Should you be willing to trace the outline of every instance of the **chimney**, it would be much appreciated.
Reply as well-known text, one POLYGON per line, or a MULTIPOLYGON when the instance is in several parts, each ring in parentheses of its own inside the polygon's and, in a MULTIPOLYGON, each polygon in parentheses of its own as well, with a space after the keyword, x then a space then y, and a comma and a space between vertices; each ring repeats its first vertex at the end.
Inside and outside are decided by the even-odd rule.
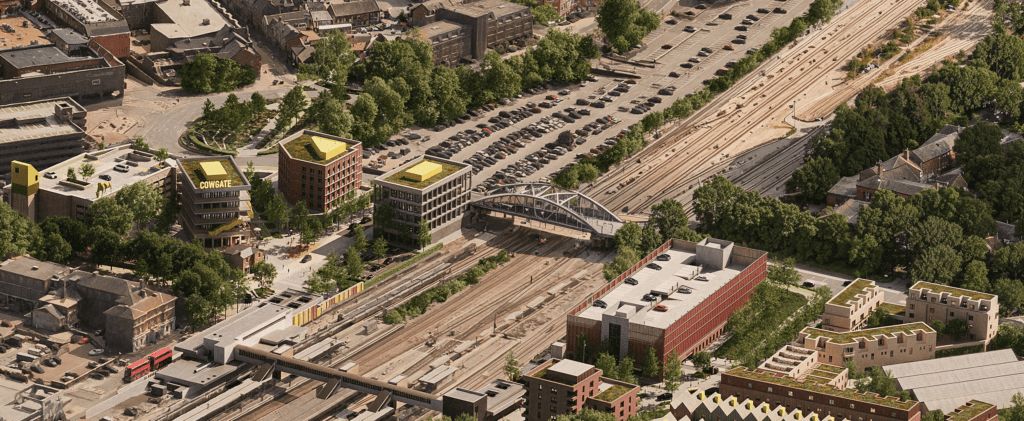
POLYGON ((905 149, 904 154, 904 159, 907 159, 905 160, 910 161, 910 153, 909 149, 905 149))
POLYGON ((881 176, 884 171, 883 164, 881 160, 878 160, 876 164, 876 175, 881 176))

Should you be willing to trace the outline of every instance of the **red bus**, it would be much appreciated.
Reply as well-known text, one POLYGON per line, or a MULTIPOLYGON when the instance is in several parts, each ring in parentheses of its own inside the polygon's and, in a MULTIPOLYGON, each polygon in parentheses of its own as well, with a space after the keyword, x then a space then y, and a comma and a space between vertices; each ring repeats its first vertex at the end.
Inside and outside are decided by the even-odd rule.
POLYGON ((128 383, 138 379, 144 376, 150 372, 158 370, 168 365, 172 362, 172 351, 168 348, 163 348, 138 361, 127 366, 125 370, 124 382, 128 383))

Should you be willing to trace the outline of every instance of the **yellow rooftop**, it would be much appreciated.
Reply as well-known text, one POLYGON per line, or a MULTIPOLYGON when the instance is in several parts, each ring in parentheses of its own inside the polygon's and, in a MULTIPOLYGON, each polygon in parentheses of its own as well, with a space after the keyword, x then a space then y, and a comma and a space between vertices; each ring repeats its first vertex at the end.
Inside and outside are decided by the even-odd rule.
POLYGON ((404 177, 419 182, 426 180, 440 173, 443 169, 442 165, 425 160, 405 170, 404 177))
POLYGON ((200 162, 200 169, 205 179, 209 181, 216 181, 225 180, 228 178, 228 174, 225 169, 222 163, 218 161, 200 162))
POLYGON ((347 143, 337 141, 317 136, 312 136, 311 143, 316 153, 321 160, 330 160, 347 150, 347 143))

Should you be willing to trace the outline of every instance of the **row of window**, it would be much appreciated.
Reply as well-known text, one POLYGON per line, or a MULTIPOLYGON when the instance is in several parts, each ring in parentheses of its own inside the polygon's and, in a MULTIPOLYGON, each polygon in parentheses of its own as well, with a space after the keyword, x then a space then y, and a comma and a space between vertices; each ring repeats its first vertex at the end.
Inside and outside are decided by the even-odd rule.
POLYGON ((215 191, 211 192, 198 193, 196 194, 197 198, 202 199, 218 198, 227 197, 239 197, 241 192, 242 191, 215 191))

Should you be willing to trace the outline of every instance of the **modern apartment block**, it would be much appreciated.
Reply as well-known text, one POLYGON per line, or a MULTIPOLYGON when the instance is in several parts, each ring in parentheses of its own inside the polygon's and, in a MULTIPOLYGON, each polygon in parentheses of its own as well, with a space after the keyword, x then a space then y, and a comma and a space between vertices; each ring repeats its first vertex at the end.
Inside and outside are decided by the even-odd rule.
POLYGON ((472 186, 472 167, 466 164, 435 157, 410 159, 410 162, 380 176, 374 180, 374 207, 378 215, 374 221, 374 235, 382 235, 390 243, 415 249, 420 220, 425 220, 429 226, 432 244, 459 230, 463 213, 468 205, 472 186), (379 216, 381 208, 387 204, 392 209, 390 221, 382 221, 379 216))
POLYGON ((37 168, 45 168, 84 152, 86 135, 84 129, 87 111, 69 97, 50 100, 22 102, 0 107, 0 177, 10 179, 11 162, 15 160, 29 164, 37 168))
POLYGON ((153 154, 133 149, 130 145, 125 144, 101 150, 79 154, 40 171, 27 164, 17 163, 11 167, 14 172, 30 172, 39 174, 36 189, 17 189, 12 186, 10 194, 12 208, 35 222, 41 222, 49 218, 63 216, 85 222, 87 210, 96 200, 113 195, 123 187, 142 181, 152 184, 168 199, 174 199, 176 190, 176 167, 172 160, 159 161, 153 154), (73 180, 67 177, 68 171, 77 171, 85 162, 93 167, 95 174, 88 179, 77 174, 73 180))
POLYGON ((764 402, 774 406, 784 406, 789 412, 800 411, 804 414, 815 413, 820 417, 830 417, 861 421, 918 421, 921 417, 921 402, 910 400, 904 401, 892 396, 880 397, 873 392, 861 393, 852 389, 839 389, 814 382, 799 381, 777 373, 772 373, 761 370, 750 371, 744 367, 739 367, 723 373, 719 389, 723 396, 734 396, 740 400, 749 399, 755 402, 764 402))
POLYGON ((357 141, 303 129, 280 142, 278 187, 290 204, 294 205, 303 200, 312 214, 328 212, 341 201, 345 200, 346 193, 357 192, 362 182, 362 144, 357 141))
POLYGON ((178 160, 179 186, 181 204, 180 221, 190 240, 199 239, 205 247, 221 249, 236 245, 249 243, 252 235, 247 225, 250 209, 248 192, 252 186, 231 157, 219 157, 217 158, 191 158, 178 160))
POLYGON ((822 328, 826 330, 837 332, 847 332, 860 329, 866 322, 871 313, 884 301, 884 293, 875 284, 873 280, 857 279, 829 301, 825 305, 822 328))
POLYGON ((968 325, 968 340, 982 340, 987 343, 996 335, 998 328, 998 296, 990 294, 926 282, 918 282, 910 288, 906 305, 906 321, 911 322, 930 322, 934 320, 940 320, 945 323, 955 319, 960 319, 966 321, 968 325))
POLYGON ((662 363, 673 350, 680 360, 705 349, 724 333, 729 315, 745 303, 756 285, 766 278, 766 252, 737 246, 727 241, 708 238, 698 243, 674 239, 667 242, 603 288, 567 316, 567 353, 591 359, 605 342, 612 346, 612 354, 618 357, 646 355, 648 348, 653 348, 662 363), (644 295, 654 296, 654 301, 644 301, 644 295), (661 268, 649 267, 651 263, 661 268))
POLYGON ((521 380, 526 390, 526 409, 522 415, 528 421, 545 421, 562 414, 575 413, 584 408, 588 408, 613 414, 618 421, 624 421, 636 413, 639 402, 637 395, 640 390, 638 386, 603 377, 603 371, 591 365, 569 360, 552 359, 542 364, 523 376, 521 380))
POLYGON ((803 328, 794 344, 819 352, 819 360, 827 364, 842 365, 848 360, 853 360, 861 370, 870 367, 924 360, 934 358, 937 335, 934 329, 922 322, 911 323, 842 333, 813 328, 803 328))
POLYGON ((792 345, 786 345, 762 363, 758 368, 765 371, 778 373, 803 381, 811 381, 832 386, 841 389, 845 389, 849 380, 849 370, 844 367, 819 362, 818 355, 816 351, 792 345))

